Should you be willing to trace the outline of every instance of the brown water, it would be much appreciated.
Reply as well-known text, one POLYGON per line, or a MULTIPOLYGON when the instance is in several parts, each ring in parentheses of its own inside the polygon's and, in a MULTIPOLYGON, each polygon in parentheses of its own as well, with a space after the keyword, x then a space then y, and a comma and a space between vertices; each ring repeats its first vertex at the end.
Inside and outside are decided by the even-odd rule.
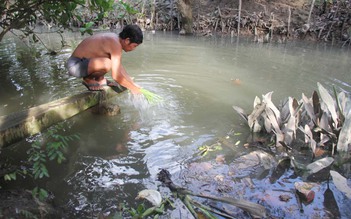
MULTIPOLYGON (((50 181, 41 182, 56 195, 55 203, 59 206, 65 206, 71 216, 77 218, 86 218, 101 212, 107 214, 114 211, 120 202, 124 202, 129 206, 136 207, 139 202, 134 200, 138 191, 146 188, 157 189, 160 184, 156 179, 156 175, 162 167, 175 175, 184 169, 184 164, 190 161, 198 152, 198 148, 205 144, 211 144, 231 133, 242 133, 234 136, 240 145, 244 144, 249 134, 248 128, 241 118, 233 111, 232 105, 237 105, 250 112, 255 97, 273 91, 273 102, 277 104, 284 98, 290 96, 300 99, 303 92, 310 97, 319 82, 329 89, 334 86, 349 93, 351 89, 351 52, 346 48, 335 48, 322 44, 293 42, 286 44, 254 44, 251 39, 211 38, 186 37, 170 33, 157 32, 156 34, 146 33, 144 43, 134 51, 123 55, 123 64, 135 81, 143 87, 163 97, 164 101, 157 105, 150 105, 126 92, 115 99, 121 108, 121 114, 114 117, 99 116, 87 111, 65 122, 65 130, 60 134, 79 134, 81 140, 71 143, 66 155, 67 161, 61 166, 52 165, 49 170, 51 174, 50 181), (240 83, 234 83, 236 78, 240 83)), ((79 79, 72 78, 67 75, 64 65, 70 54, 70 49, 61 51, 57 56, 47 55, 41 47, 29 48, 9 37, 0 44, 0 116, 77 93, 86 90, 79 79)), ((5 151, 13 156, 25 157, 24 149, 30 145, 24 141, 5 151)), ((76 46, 83 37, 78 34, 66 34, 67 42, 76 46)), ((46 35, 45 41, 49 47, 57 47, 60 39, 56 36, 46 35)), ((242 152, 241 151, 223 150, 229 156, 235 157, 242 152)), ((26 182, 20 186, 32 188, 33 184, 26 182)), ((347 217, 351 214, 343 212, 347 217)))

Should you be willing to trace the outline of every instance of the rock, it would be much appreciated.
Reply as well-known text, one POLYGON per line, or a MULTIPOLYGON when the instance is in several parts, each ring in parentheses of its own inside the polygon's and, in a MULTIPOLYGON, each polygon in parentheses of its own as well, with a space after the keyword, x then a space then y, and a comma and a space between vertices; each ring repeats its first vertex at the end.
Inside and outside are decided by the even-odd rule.
POLYGON ((120 108, 117 104, 111 103, 107 103, 109 102, 105 101, 98 104, 98 105, 92 108, 92 112, 96 114, 111 116, 115 116, 119 114, 120 112, 120 108))
POLYGON ((260 150, 256 150, 258 151, 249 152, 251 153, 242 156, 236 159, 230 166, 231 171, 238 177, 250 177, 254 178, 261 179, 265 177, 269 174, 270 170, 275 168, 277 165, 277 163, 274 157, 270 154, 260 150))
POLYGON ((283 195, 285 194, 279 196, 280 201, 287 202, 292 198, 290 195, 283 195))

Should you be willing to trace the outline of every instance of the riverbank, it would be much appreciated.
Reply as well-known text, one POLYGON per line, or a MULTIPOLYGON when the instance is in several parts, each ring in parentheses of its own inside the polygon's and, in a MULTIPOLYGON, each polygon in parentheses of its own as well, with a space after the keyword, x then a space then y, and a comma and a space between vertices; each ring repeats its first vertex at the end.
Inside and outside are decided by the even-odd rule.
MULTIPOLYGON (((300 39, 334 43, 338 42, 344 44, 350 43, 351 31, 351 18, 350 20, 351 5, 350 1, 334 1, 334 3, 328 3, 331 1, 317 2, 312 6, 310 1, 307 5, 305 0, 292 1, 284 0, 273 1, 267 0, 250 0, 242 2, 240 21, 240 35, 254 35, 257 41, 267 42, 272 41, 284 42, 290 39, 300 39)), ((231 34, 237 34, 237 23, 239 19, 239 1, 219 0, 210 2, 206 1, 198 0, 199 7, 194 9, 193 14, 195 18, 194 24, 196 32, 203 35, 210 35, 214 33, 231 34)))

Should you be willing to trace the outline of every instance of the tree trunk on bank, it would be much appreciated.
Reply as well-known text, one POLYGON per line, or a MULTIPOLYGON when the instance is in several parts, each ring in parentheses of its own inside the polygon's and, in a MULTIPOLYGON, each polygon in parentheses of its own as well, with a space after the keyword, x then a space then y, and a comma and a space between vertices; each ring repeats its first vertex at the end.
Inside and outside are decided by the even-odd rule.
POLYGON ((150 18, 151 16, 150 20, 151 28, 153 30, 157 29, 155 27, 156 8, 156 0, 153 0, 151 4, 152 4, 151 7, 151 14, 150 18))
POLYGON ((181 19, 181 27, 180 34, 192 34, 193 32, 192 25, 193 27, 193 18, 192 13, 191 0, 177 0, 177 6, 180 13, 181 19))
POLYGON ((97 92, 86 92, 64 98, 34 107, 24 111, 18 112, 0 117, 0 149, 4 147, 12 144, 24 138, 38 133, 54 124, 70 118, 79 113, 98 104, 103 101, 116 96, 119 93, 125 90, 122 86, 115 89, 107 88, 103 91, 97 92))

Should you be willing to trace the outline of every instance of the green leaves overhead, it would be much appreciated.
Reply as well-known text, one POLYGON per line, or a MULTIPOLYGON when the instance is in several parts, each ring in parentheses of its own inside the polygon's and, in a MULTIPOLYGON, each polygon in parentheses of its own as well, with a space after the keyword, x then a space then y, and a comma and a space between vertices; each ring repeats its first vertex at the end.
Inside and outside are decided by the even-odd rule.
POLYGON ((21 30, 23 38, 34 34, 36 24, 39 22, 46 25, 50 28, 53 26, 57 27, 55 31, 60 31, 61 28, 69 28, 74 23, 78 21, 83 25, 85 29, 82 33, 91 33, 91 27, 90 23, 84 25, 85 21, 92 22, 100 21, 108 16, 108 12, 115 12, 116 5, 120 5, 129 14, 134 14, 138 12, 129 4, 122 1, 108 0, 73 0, 69 1, 63 0, 49 0, 45 1, 39 0, 19 0, 15 1, 5 1, 0 4, 0 10, 2 15, 0 18, 0 42, 6 33, 13 30, 21 30))
POLYGON ((127 13, 131 14, 135 14, 139 12, 138 11, 130 5, 126 3, 121 0, 119 0, 119 2, 122 6, 127 12, 127 13))

